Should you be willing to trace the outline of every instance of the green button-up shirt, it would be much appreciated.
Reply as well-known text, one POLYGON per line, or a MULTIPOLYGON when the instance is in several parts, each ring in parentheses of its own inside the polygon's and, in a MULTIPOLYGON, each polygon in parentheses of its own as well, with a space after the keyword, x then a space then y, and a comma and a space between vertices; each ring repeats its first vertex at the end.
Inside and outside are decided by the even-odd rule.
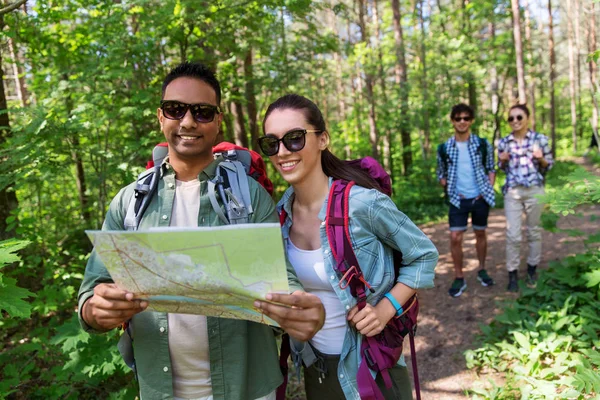
MULTIPOLYGON (((214 399, 235 400, 255 399, 273 392, 282 382, 274 331, 269 326, 248 321, 207 317, 212 390, 214 399)), ((168 339, 168 319, 166 313, 145 311, 133 317, 131 325, 141 400, 173 398, 172 372, 168 339)), ((171 166, 165 162, 162 167, 157 190, 143 216, 139 228, 169 227, 175 194, 175 174, 171 166)), ((93 294, 94 287, 101 283, 112 283, 111 277, 95 251, 93 251, 87 265, 83 281, 79 291, 79 319, 84 331, 98 334, 81 317, 81 307, 93 294)), ((277 212, 270 196, 255 180, 249 179, 250 192, 254 211, 250 219, 250 223, 267 223, 278 222, 277 212)), ((207 181, 214 178, 219 160, 214 161, 198 177, 200 183, 200 207, 197 226, 218 226, 223 224, 210 204, 207 189, 207 181)), ((111 203, 102 230, 124 230, 124 220, 129 203, 134 193, 135 182, 120 191, 111 203)), ((287 263, 290 291, 303 290, 291 266, 287 263)))

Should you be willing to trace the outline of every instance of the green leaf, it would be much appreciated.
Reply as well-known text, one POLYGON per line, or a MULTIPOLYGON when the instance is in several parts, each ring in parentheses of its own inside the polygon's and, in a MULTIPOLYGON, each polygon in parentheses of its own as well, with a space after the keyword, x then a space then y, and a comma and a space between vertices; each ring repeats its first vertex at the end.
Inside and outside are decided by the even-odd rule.
POLYGON ((529 351, 531 346, 530 345, 529 341, 526 336, 521 333, 517 331, 516 331, 512 333, 517 343, 523 348, 527 351, 529 351))
POLYGON ((6 277, 4 277, 2 285, 0 287, 0 311, 5 310, 12 318, 29 318, 31 311, 31 305, 27 302, 23 300, 29 297, 35 297, 35 295, 27 290, 16 286, 16 280, 6 277))
POLYGON ((0 268, 8 264, 19 261, 20 259, 17 255, 13 254, 17 251, 22 249, 27 246, 31 242, 13 239, 9 239, 0 242, 0 268))

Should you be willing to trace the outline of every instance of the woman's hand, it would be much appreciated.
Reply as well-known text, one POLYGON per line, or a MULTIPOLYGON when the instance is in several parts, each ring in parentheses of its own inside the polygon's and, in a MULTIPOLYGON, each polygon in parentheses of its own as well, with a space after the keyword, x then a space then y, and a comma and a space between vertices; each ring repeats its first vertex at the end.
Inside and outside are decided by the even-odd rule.
POLYGON ((347 320, 363 335, 369 337, 379 334, 385 327, 388 322, 395 314, 395 308, 387 301, 381 301, 378 305, 374 307, 367 303, 363 309, 359 310, 357 305, 348 313, 347 320))
POLYGON ((320 299, 315 295, 300 291, 296 291, 291 294, 281 294, 271 293, 266 296, 267 300, 282 304, 282 305, 272 303, 258 300, 254 301, 254 306, 261 310, 264 314, 277 322, 289 335, 298 340, 303 341, 307 341, 313 337, 323 326, 325 319, 325 309, 320 299))

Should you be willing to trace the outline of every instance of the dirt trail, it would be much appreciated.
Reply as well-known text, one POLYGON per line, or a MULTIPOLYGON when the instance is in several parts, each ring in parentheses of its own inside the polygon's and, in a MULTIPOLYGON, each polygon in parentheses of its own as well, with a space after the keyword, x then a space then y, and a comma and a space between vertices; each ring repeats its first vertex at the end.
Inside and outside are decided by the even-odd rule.
MULTIPOLYGON (((427 400, 448 399, 468 399, 464 390, 479 386, 491 379, 501 385, 503 377, 499 374, 495 374, 479 377, 472 371, 467 369, 463 351, 474 347, 479 323, 489 324, 495 315, 501 311, 496 302, 503 299, 517 298, 519 294, 507 293, 508 274, 505 268, 505 217, 502 209, 495 209, 491 211, 488 223, 488 252, 486 260, 486 268, 497 284, 491 287, 482 287, 476 278, 477 265, 475 247, 475 239, 471 228, 465 235, 463 248, 465 261, 464 270, 468 288, 459 298, 451 298, 448 294, 448 290, 454 277, 449 245, 449 235, 447 222, 422 227, 423 231, 430 237, 439 250, 440 258, 436 271, 435 288, 420 292, 420 309, 418 334, 416 340, 417 355, 421 386, 422 398, 427 400)), ((545 269, 552 260, 557 260, 584 250, 583 239, 544 231, 542 261, 538 269, 545 269)), ((590 220, 592 215, 600 216, 600 205, 592 205, 580 210, 584 214, 581 218, 570 216, 559 220, 559 227, 569 229, 578 229, 590 233, 598 231, 598 223, 590 220)), ((519 279, 524 278, 526 267, 524 256, 527 247, 523 231, 524 241, 521 248, 522 262, 519 272, 519 279)), ((409 346, 405 345, 406 364, 410 365, 410 355, 409 346)))

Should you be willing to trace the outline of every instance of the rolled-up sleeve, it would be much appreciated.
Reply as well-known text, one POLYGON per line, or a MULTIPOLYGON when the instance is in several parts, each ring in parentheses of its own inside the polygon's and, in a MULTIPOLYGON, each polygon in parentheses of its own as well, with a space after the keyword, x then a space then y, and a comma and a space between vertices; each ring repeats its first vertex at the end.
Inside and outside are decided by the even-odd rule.
MULTIPOLYGON (((96 331, 83 320, 81 311, 85 303, 94 293, 94 289, 98 284, 105 283, 114 283, 104 264, 94 248, 87 263, 83 280, 78 293, 78 316, 81 327, 87 332, 92 333, 102 333, 105 331, 96 331)), ((123 199, 126 188, 124 188, 119 193, 111 202, 111 203, 101 230, 124 230, 124 226, 123 222, 124 216, 120 211, 123 204, 123 199)))
POLYGON ((369 218, 372 232, 376 235, 378 239, 386 245, 402 253, 402 264, 397 281, 415 289, 429 288, 434 286, 434 271, 440 254, 432 242, 405 214, 398 210, 393 201, 386 195, 375 191, 376 200, 370 210, 369 218))

